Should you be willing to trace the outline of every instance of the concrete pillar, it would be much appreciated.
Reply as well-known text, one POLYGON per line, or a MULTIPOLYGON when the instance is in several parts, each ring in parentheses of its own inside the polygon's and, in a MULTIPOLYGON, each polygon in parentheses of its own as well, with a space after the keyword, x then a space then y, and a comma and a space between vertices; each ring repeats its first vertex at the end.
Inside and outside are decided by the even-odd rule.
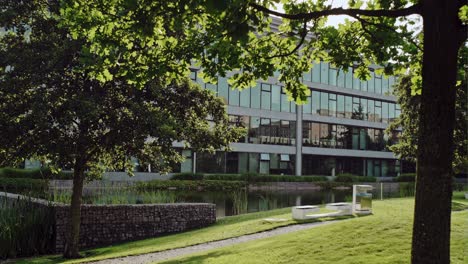
POLYGON ((192 173, 196 173, 196 154, 198 153, 194 152, 193 151, 192 160, 192 173))
POLYGON ((298 105, 296 103, 296 149, 295 168, 295 172, 296 176, 301 176, 302 174, 302 115, 303 109, 302 105, 298 105))

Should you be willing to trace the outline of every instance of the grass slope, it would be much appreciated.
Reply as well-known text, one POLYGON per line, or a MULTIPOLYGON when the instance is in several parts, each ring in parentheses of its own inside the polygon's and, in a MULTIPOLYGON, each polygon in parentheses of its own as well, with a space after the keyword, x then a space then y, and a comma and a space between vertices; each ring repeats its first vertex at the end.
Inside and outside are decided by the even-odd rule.
MULTIPOLYGON (((184 247, 192 245, 250 234, 273 229, 281 226, 285 226, 300 223, 291 219, 291 208, 284 208, 275 210, 260 212, 228 217, 218 220, 216 224, 205 228, 177 234, 154 238, 124 243, 116 245, 83 251, 84 258, 72 260, 68 260, 62 259, 60 255, 38 257, 38 258, 20 260, 16 263, 79 263, 126 256, 155 252, 170 249, 184 247), (261 219, 272 218, 283 218, 289 220, 282 222, 266 222, 261 219)), ((324 218, 323 220, 330 220, 330 218, 324 218)), ((319 221, 317 220, 306 221, 308 222, 319 221)), ((323 208, 320 213, 325 212, 323 208)))
MULTIPOLYGON (((414 203, 412 199, 394 199, 374 202, 374 215, 336 223, 318 228, 288 234, 208 251, 182 258, 165 262, 166 264, 173 263, 312 263, 316 264, 325 263, 410 263, 410 256, 412 225, 414 203)), ((451 259, 452 263, 468 263, 468 211, 452 212, 451 259)), ((466 203, 461 200, 457 203, 465 204, 466 210, 466 203)))

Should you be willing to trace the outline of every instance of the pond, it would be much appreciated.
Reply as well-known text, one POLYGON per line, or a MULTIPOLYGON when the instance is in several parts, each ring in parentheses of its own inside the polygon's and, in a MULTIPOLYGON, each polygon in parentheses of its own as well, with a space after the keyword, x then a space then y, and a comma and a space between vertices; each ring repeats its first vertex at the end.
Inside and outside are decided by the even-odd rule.
MULTIPOLYGON (((139 192, 131 190, 107 188, 105 189, 97 189, 85 192, 83 202, 89 204, 134 204, 157 203, 171 203, 194 202, 212 203, 216 204, 216 209, 217 217, 221 217, 288 207, 300 205, 314 205, 335 202, 351 202, 352 198, 352 189, 340 190, 277 190, 259 191, 261 190, 249 191, 244 189, 240 190, 222 191, 190 191, 164 190, 139 192)), ((387 190, 381 193, 379 188, 373 191, 374 199, 379 199, 382 194, 384 198, 408 196, 413 195, 414 185, 407 186, 401 185, 397 189, 387 190)), ((51 193, 50 199, 58 202, 69 203, 71 199, 71 195, 70 191, 60 191, 56 190, 51 193)))

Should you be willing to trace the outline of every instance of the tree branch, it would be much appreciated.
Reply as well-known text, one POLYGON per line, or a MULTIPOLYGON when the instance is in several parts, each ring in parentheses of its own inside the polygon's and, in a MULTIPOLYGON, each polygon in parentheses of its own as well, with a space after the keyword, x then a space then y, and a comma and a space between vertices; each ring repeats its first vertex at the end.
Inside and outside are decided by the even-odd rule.
POLYGON ((301 47, 304 42, 307 35, 307 23, 305 20, 304 22, 301 34, 301 38, 299 42, 293 50, 287 53, 280 53, 269 57, 266 59, 272 59, 278 57, 287 57, 293 54, 301 47))
POLYGON ((294 20, 309 20, 332 15, 343 15, 354 16, 359 15, 373 17, 395 17, 408 16, 414 14, 421 14, 421 8, 419 4, 416 4, 406 8, 389 10, 383 9, 374 10, 352 9, 335 8, 318 11, 314 11, 306 13, 288 14, 275 11, 255 3, 248 4, 253 8, 257 10, 268 14, 273 15, 284 18, 294 20))

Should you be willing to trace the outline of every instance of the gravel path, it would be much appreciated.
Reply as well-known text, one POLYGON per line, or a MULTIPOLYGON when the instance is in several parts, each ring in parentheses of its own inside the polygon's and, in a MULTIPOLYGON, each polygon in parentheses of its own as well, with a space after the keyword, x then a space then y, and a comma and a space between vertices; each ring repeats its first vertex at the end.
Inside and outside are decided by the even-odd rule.
POLYGON ((250 241, 274 236, 307 229, 325 225, 332 223, 337 221, 329 221, 325 222, 317 222, 313 223, 292 225, 278 228, 271 230, 253 234, 211 242, 180 248, 145 254, 104 260, 91 263, 107 264, 114 263, 122 264, 126 263, 139 264, 156 262, 191 254, 236 244, 250 241))

